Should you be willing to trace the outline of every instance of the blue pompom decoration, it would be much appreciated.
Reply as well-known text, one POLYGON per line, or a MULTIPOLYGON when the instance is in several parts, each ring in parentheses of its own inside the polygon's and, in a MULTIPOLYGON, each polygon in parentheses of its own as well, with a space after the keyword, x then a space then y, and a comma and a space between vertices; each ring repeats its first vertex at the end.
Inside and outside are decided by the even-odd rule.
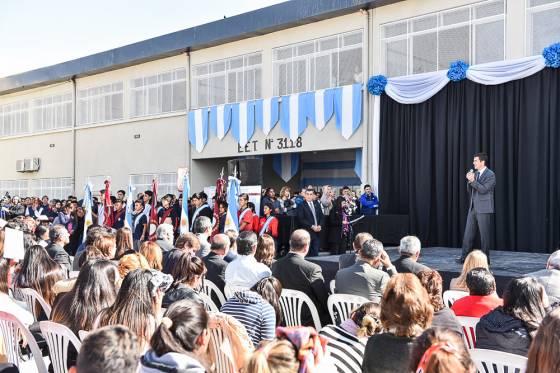
POLYGON ((379 96, 380 95, 385 91, 385 88, 388 82, 386 77, 382 75, 377 75, 369 78, 367 85, 368 92, 373 95, 379 96))
POLYGON ((544 48, 544 49, 542 54, 545 60, 545 63, 547 67, 558 68, 560 67, 560 43, 556 43, 544 48))
POLYGON ((447 77, 452 81, 456 82, 462 80, 466 78, 466 73, 469 67, 469 64, 463 61, 459 60, 458 61, 452 62, 449 69, 447 73, 447 77))

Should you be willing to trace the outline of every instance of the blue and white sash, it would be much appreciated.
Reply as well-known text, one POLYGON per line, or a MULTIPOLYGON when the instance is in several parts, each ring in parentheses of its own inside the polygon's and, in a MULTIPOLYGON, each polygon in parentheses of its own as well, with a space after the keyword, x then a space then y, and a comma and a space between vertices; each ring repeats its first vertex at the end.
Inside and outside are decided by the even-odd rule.
POLYGON ((259 233, 259 237, 266 233, 270 224, 275 217, 274 216, 270 216, 266 221, 263 227, 260 231, 259 233))
POLYGON ((250 212, 250 208, 246 207, 248 208, 246 208, 241 212, 238 220, 240 224, 243 219, 244 216, 249 210, 250 212))
POLYGON ((191 231, 193 230, 194 222, 198 216, 200 212, 201 211, 206 207, 210 208, 211 207, 207 204, 203 204, 205 205, 202 205, 198 208, 195 211, 192 217, 191 225, 190 227, 191 231))
POLYGON ((141 212, 135 217, 132 229, 135 231, 140 221, 140 220, 144 214, 145 213, 141 212))

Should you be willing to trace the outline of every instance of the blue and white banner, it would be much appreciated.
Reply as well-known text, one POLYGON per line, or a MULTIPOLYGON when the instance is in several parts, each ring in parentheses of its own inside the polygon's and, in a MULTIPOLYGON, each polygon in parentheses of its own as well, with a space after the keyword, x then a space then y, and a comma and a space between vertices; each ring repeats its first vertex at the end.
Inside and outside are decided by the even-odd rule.
POLYGON ((267 136, 277 123, 279 119, 279 102, 278 97, 272 97, 255 101, 255 120, 258 126, 262 129, 263 133, 267 136))
POLYGON ((359 178, 361 181, 362 179, 362 159, 363 153, 361 148, 357 148, 355 154, 355 162, 354 171, 359 178))
POLYGON ((312 103, 313 107, 308 114, 309 120, 314 124, 317 129, 321 130, 325 127, 327 122, 332 118, 334 111, 334 95, 335 89, 323 89, 311 93, 313 102, 312 103))
POLYGON ((231 122, 231 105, 226 104, 224 105, 219 105, 210 107, 210 126, 213 132, 218 138, 218 139, 222 140, 229 130, 231 122))
POLYGON ((92 194, 92 184, 88 182, 84 188, 84 197, 82 206, 84 210, 85 214, 84 221, 84 226, 82 238, 82 242, 85 242, 87 235, 87 231, 89 227, 93 224, 92 213, 92 201, 93 203, 92 194))
POLYGON ((299 162, 300 158, 299 154, 293 153, 285 153, 283 154, 275 154, 273 157, 273 170, 281 177, 284 182, 287 182, 293 178, 299 169, 299 162))
POLYGON ((360 125, 362 118, 362 84, 355 84, 346 86, 335 88, 334 97, 334 103, 336 118, 336 125, 344 138, 349 139, 355 132, 360 125))
POLYGON ((316 186, 330 185, 335 186, 357 186, 361 185, 361 181, 356 175, 355 171, 356 161, 356 153, 354 149, 348 149, 335 152, 317 152, 316 154, 308 153, 301 153, 301 186, 311 185, 316 186))
POLYGON ((282 96, 281 119, 281 127, 291 140, 296 140, 303 133, 307 126, 307 121, 308 113, 312 112, 312 94, 307 92, 305 93, 298 93, 287 96, 282 96))
POLYGON ((128 184, 127 197, 126 203, 125 220, 125 224, 128 228, 132 229, 133 225, 132 212, 133 214, 134 208, 134 193, 136 189, 132 184, 128 184))
POLYGON ((237 213, 238 207, 238 197, 240 193, 240 187, 241 181, 235 177, 231 176, 229 178, 227 190, 227 196, 228 210, 226 215, 226 219, 224 227, 224 231, 231 230, 239 231, 238 230, 239 225, 237 213))
POLYGON ((202 108, 189 112, 188 117, 188 134, 190 143, 193 145, 198 152, 202 151, 208 140, 208 108, 202 108))
POLYGON ((234 138, 236 139, 240 146, 245 146, 253 136, 255 123, 255 106, 253 101, 247 101, 232 105, 232 116, 231 125, 234 138))
POLYGON ((180 220, 180 234, 183 234, 189 232, 189 220, 188 213, 189 205, 188 198, 189 200, 190 190, 189 174, 190 173, 186 172, 183 178, 182 193, 182 204, 180 220))

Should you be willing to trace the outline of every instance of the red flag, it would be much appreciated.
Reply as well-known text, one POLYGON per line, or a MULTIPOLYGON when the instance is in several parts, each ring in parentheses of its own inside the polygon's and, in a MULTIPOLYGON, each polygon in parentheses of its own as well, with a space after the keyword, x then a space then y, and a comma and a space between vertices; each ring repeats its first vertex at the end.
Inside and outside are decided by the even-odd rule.
POLYGON ((151 207, 149 221, 149 241, 156 241, 156 231, 158 224, 157 197, 157 183, 155 179, 153 179, 152 184, 152 194, 153 192, 151 203, 151 207))
POLYGON ((103 225, 107 226, 108 227, 112 227, 114 223, 113 214, 113 207, 111 202, 110 193, 110 183, 109 179, 104 181, 105 186, 104 199, 103 203, 104 207, 104 220, 103 225))
POLYGON ((213 236, 219 233, 219 203, 225 200, 225 195, 224 191, 225 183, 225 179, 219 178, 216 183, 216 190, 213 209, 213 215, 214 223, 211 236, 213 236))

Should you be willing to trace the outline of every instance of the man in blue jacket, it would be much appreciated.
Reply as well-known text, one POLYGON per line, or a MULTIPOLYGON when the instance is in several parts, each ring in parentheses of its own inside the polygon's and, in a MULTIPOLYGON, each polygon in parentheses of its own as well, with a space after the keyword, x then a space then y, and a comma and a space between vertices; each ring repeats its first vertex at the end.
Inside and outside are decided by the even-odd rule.
POLYGON ((378 198, 372 191, 371 185, 367 184, 364 188, 364 194, 360 197, 361 213, 364 215, 376 215, 379 204, 378 198))

